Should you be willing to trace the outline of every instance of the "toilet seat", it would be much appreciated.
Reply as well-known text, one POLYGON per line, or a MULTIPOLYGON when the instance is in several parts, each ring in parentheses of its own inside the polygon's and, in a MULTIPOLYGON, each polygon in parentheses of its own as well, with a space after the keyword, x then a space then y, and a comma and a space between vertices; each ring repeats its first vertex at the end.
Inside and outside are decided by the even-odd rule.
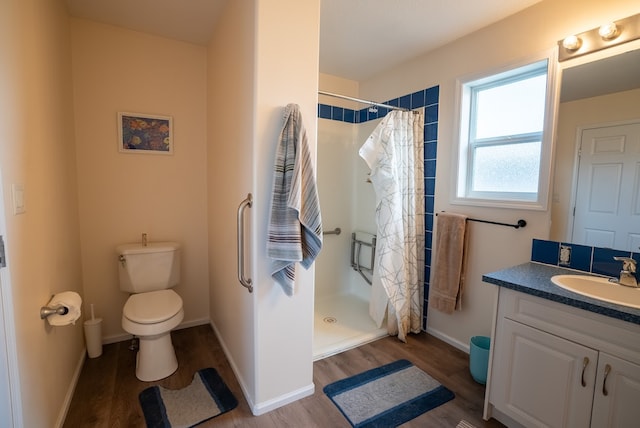
POLYGON ((122 327, 128 333, 138 337, 139 341, 139 348, 136 360, 136 377, 143 381, 154 381, 167 377, 176 371, 178 363, 171 339, 171 331, 181 323, 184 317, 183 302, 179 295, 172 290, 167 289, 131 295, 125 304, 122 317, 122 327))
POLYGON ((134 323, 141 324, 156 324, 170 319, 182 311, 183 302, 179 295, 170 289, 135 294, 131 295, 125 304, 123 311, 123 317, 134 323))

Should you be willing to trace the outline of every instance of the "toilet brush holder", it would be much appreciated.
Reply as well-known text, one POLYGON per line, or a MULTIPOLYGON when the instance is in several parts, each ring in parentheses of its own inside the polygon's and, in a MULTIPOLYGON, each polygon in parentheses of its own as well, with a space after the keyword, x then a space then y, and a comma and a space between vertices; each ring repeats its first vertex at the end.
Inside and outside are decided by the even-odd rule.
POLYGON ((102 318, 94 318, 84 322, 85 339, 86 341, 87 351, 89 358, 96 358, 102 355, 102 343, 101 330, 102 318))

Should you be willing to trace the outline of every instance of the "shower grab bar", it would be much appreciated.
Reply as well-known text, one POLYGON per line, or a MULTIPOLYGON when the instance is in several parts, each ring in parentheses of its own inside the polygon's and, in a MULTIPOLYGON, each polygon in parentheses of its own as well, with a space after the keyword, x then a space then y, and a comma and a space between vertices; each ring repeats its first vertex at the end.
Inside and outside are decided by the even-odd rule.
POLYGON ((337 227, 333 230, 325 231, 323 231, 323 235, 340 235, 341 233, 341 228, 337 227))
POLYGON ((373 275, 375 259, 376 240, 377 240, 376 236, 373 236, 371 243, 362 241, 356 239, 356 233, 354 232, 351 236, 351 267, 358 272, 369 285, 372 285, 372 279, 367 278, 364 272, 368 272, 369 274, 373 275), (364 267, 360 265, 360 252, 363 245, 371 248, 370 267, 364 267))
POLYGON ((240 204, 237 211, 237 261, 238 279, 241 285, 247 289, 251 294, 253 290, 252 282, 251 278, 246 278, 244 275, 245 266, 244 236, 244 212, 246 208, 252 206, 252 195, 249 193, 245 199, 240 204))

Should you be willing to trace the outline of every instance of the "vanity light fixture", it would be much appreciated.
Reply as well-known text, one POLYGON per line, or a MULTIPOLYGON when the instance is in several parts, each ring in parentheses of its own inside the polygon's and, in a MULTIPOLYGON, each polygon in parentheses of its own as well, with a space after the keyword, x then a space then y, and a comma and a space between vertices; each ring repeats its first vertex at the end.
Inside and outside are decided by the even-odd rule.
POLYGON ((601 26, 598 31, 598 33, 603 40, 608 41, 615 39, 619 34, 617 26, 615 22, 611 22, 601 26))
POLYGON ((566 49, 570 51, 575 51, 579 49, 582 45, 582 40, 578 37, 574 35, 573 35, 566 37, 562 42, 562 46, 566 49))
POLYGON ((640 13, 632 16, 612 22, 607 23, 599 27, 577 34, 568 36, 562 40, 558 41, 559 49, 558 61, 563 61, 631 41, 640 39, 640 13))

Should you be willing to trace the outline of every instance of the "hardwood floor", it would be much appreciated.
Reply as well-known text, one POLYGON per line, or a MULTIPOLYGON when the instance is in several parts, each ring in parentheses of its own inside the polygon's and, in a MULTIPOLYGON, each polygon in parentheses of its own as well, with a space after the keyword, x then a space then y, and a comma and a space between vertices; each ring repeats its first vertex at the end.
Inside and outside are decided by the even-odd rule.
POLYGON ((172 337, 180 366, 177 372, 163 380, 149 383, 138 381, 135 376, 135 353, 128 349, 129 341, 104 346, 102 357, 86 360, 63 427, 144 427, 145 423, 138 400, 138 394, 147 387, 157 384, 174 390, 189 385, 194 373, 201 368, 215 367, 239 401, 238 408, 199 425, 203 427, 254 427, 258 428, 283 427, 350 427, 348 422, 322 391, 324 385, 402 358, 409 360, 453 391, 456 398, 406 423, 402 427, 454 427, 463 419, 479 427, 503 427, 496 420, 482 421, 484 387, 474 382, 469 373, 467 354, 425 333, 410 335, 406 345, 392 337, 387 337, 314 363, 315 393, 311 396, 257 417, 253 416, 233 372, 211 327, 204 325, 172 332, 172 337))

